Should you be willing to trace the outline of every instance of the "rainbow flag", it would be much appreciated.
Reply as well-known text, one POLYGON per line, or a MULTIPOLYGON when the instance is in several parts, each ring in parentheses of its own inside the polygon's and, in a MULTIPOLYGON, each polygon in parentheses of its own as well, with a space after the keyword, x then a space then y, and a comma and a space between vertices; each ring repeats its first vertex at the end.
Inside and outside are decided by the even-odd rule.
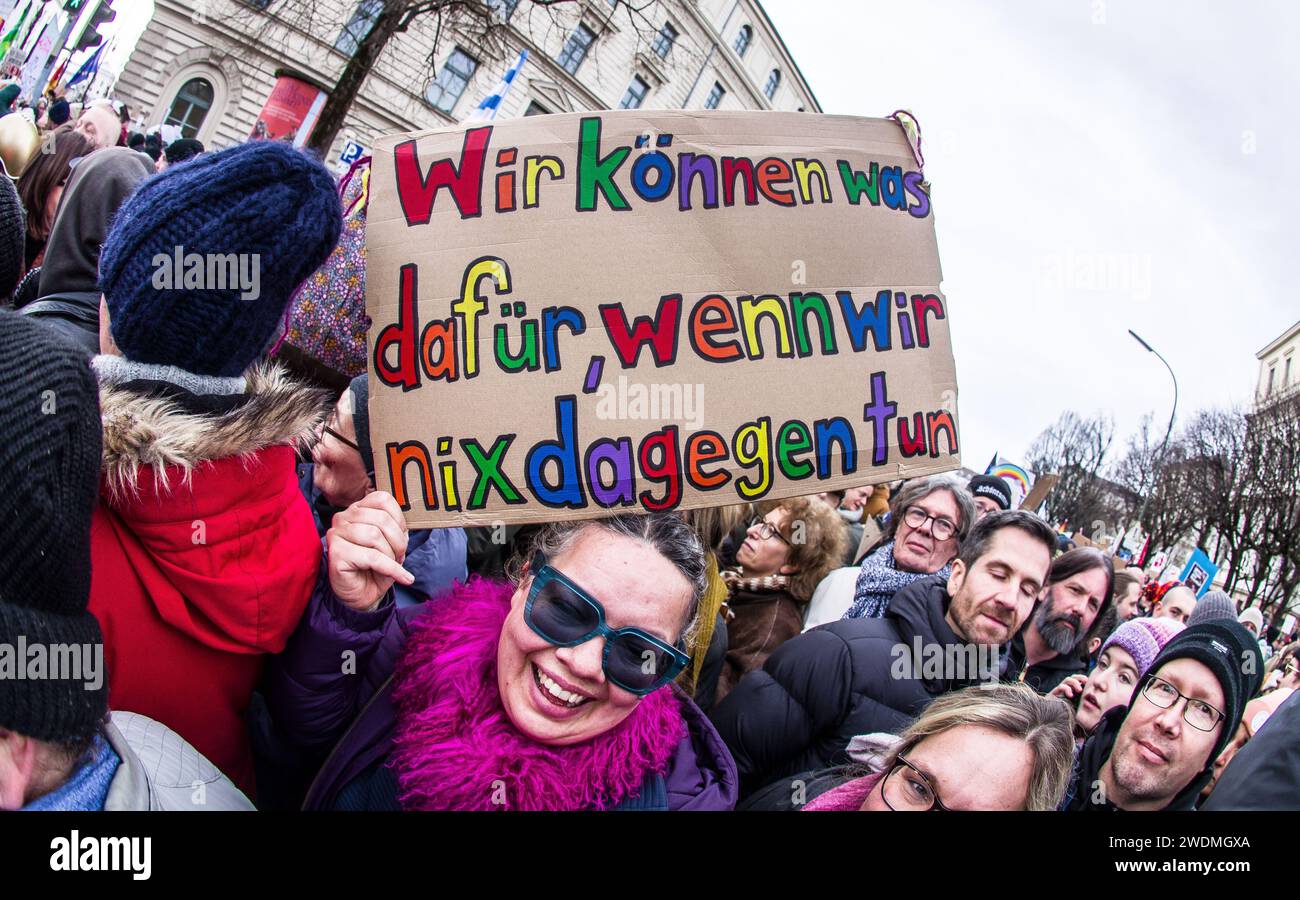
POLYGON ((1027 496, 1035 480, 1033 474, 1023 467, 1007 461, 995 453, 984 474, 999 477, 1008 482, 1013 494, 1013 508, 1018 508, 1027 496))

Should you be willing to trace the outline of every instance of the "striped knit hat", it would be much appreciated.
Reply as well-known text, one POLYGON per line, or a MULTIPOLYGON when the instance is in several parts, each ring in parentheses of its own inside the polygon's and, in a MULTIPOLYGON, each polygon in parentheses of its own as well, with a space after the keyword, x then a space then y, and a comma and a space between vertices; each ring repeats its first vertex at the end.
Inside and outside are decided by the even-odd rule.
POLYGON ((1114 630, 1100 649, 1103 654, 1110 646, 1117 646, 1126 651, 1132 657, 1137 668, 1138 677, 1143 676, 1163 648, 1175 635, 1184 630, 1185 626, 1176 620, 1165 617, 1159 618, 1144 617, 1127 621, 1114 630))

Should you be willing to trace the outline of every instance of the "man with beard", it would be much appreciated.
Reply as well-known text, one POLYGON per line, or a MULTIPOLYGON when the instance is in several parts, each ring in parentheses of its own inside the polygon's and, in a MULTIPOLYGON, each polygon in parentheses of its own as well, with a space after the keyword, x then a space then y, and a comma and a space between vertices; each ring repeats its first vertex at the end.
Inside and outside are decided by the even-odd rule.
POLYGON ((1026 666, 1024 682, 1042 693, 1048 693, 1070 675, 1087 673, 1087 657, 1080 649, 1093 625, 1106 611, 1111 601, 1113 582, 1113 571, 1110 561, 1095 548, 1077 548, 1061 555, 1053 562, 1043 597, 1029 624, 1018 636, 1016 650, 1022 649, 1026 666))
POLYGON ((1029 617, 1049 571, 1056 535, 1042 520, 1023 510, 987 514, 976 523, 962 545, 949 576, 933 575, 919 579, 896 593, 882 618, 843 619, 817 627, 783 643, 761 667, 747 674, 710 715, 738 767, 743 795, 788 776, 849 762, 847 748, 854 736, 882 732, 898 734, 936 697, 975 684, 1018 679, 1020 668, 1005 665, 1012 638, 1029 617))
POLYGON ((1235 621, 1215 620, 1189 627, 1169 641, 1140 681, 1128 706, 1113 708, 1104 715, 1080 752, 1078 768, 1063 808, 1072 811, 1119 810, 1135 811, 1190 810, 1213 775, 1213 764, 1236 731, 1245 706, 1261 685, 1263 661, 1255 639, 1235 621))

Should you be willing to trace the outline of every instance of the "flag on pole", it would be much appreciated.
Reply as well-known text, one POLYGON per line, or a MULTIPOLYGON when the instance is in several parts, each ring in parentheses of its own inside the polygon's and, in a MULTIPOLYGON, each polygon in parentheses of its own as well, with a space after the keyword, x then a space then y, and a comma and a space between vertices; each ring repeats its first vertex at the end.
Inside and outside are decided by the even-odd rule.
POLYGON ((90 57, 85 60, 67 83, 67 87, 71 87, 88 78, 92 78, 97 74, 101 58, 106 44, 101 44, 90 57))
POLYGON ((528 58, 528 49, 521 50, 515 63, 506 71, 497 87, 482 100, 474 111, 467 117, 466 122, 490 121, 495 119, 503 99, 508 93, 516 76, 528 58))
POLYGON ((58 65, 48 81, 46 87, 45 91, 51 91, 55 89, 65 73, 72 55, 70 52, 58 65))
POLYGON ((23 11, 19 18, 0 40, 0 58, 2 58, 7 54, 14 42, 31 8, 29 5, 23 11))

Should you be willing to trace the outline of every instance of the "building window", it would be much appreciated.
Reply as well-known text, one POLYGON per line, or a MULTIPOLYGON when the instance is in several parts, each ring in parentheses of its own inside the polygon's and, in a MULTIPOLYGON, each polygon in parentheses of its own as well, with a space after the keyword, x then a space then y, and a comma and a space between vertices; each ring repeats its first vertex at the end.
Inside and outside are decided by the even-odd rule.
POLYGON ((678 35, 677 31, 670 23, 665 23, 660 30, 653 43, 652 48, 655 53, 661 58, 666 58, 674 43, 678 35))
POLYGON ((648 83, 638 76, 634 76, 617 108, 624 109, 635 109, 641 107, 649 89, 648 83))
POLYGON ((1291 370, 1292 358, 1290 357, 1285 358, 1283 386, 1285 387, 1290 385, 1291 381, 1291 370))
POLYGON ((519 0, 487 0, 488 5, 499 13, 502 21, 508 21, 519 4, 519 0))
POLYGON ((752 28, 748 25, 743 25, 740 30, 734 43, 733 47, 738 56, 743 57, 745 54, 752 40, 752 28))
POLYGON ((426 93, 426 98, 431 105, 443 112, 450 115, 472 77, 479 63, 459 48, 455 48, 426 93))
POLYGON ((726 91, 720 83, 715 82, 711 91, 705 101, 704 108, 709 109, 717 109, 726 91))
POLYGON ((1268 376, 1266 392, 1266 396, 1272 396, 1274 386, 1276 371, 1275 367, 1270 367, 1268 376))
POLYGON ((183 137, 188 138, 196 138, 200 128, 213 103, 214 91, 210 82, 202 78, 194 78, 187 81, 178 91, 164 120, 164 124, 179 126, 183 137))
POLYGON ((351 57, 371 30, 383 10, 383 0, 361 0, 347 24, 334 43, 335 49, 347 56, 351 57))
POLYGON ((764 88, 764 94, 770 100, 772 100, 780 84, 781 78, 779 70, 773 69, 764 88))
POLYGON ((551 113, 551 111, 535 101, 530 101, 529 105, 524 113, 524 116, 546 115, 551 113))
POLYGON ((594 32, 584 24, 579 24, 567 40, 557 61, 562 68, 571 75, 577 72, 595 38, 594 32))

